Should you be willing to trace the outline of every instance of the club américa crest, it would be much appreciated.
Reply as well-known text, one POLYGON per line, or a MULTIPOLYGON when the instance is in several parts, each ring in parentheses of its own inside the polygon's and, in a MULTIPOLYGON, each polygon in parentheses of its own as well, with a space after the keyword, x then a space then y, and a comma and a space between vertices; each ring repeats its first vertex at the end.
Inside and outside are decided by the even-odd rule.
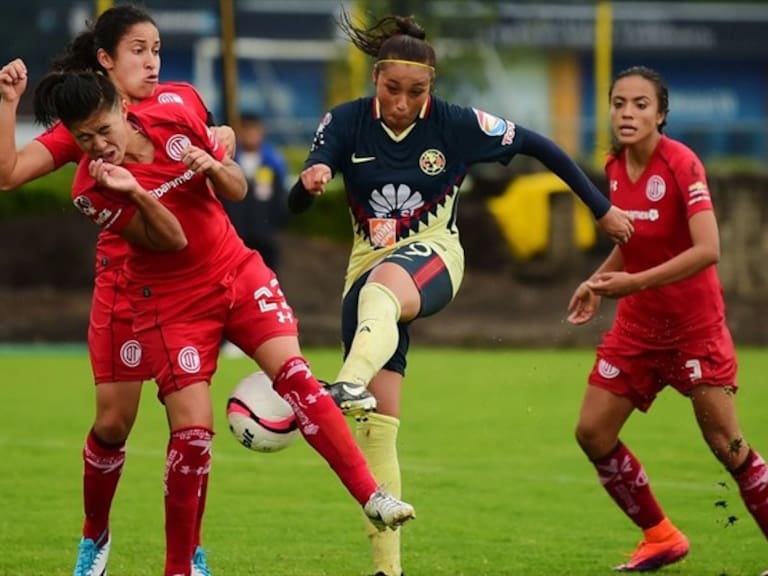
POLYGON ((434 176, 440 173, 445 169, 446 161, 444 154, 440 151, 436 149, 427 149, 421 154, 419 161, 419 167, 424 173, 430 176, 434 176))

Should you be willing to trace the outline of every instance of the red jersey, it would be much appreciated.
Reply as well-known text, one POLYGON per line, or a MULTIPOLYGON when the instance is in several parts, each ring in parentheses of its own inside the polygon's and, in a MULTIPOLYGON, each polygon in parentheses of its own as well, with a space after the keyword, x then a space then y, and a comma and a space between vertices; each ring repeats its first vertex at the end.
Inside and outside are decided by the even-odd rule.
MULTIPOLYGON (((198 117, 205 122, 210 121, 210 114, 197 90, 188 83, 163 83, 158 85, 153 95, 149 98, 128 107, 130 111, 139 111, 158 104, 174 103, 184 105, 198 117)), ((56 122, 53 126, 35 138, 46 147, 53 157, 56 170, 69 162, 77 163, 82 159, 83 153, 66 127, 60 122, 56 122)), ((128 252, 128 248, 120 237, 108 232, 104 232, 98 236, 96 248, 96 274, 109 267, 121 266, 128 252)))
MULTIPOLYGON (((252 254, 244 245, 234 230, 220 202, 208 185, 205 174, 196 174, 181 161, 182 152, 189 143, 200 148, 222 161, 226 153, 202 120, 191 113, 186 107, 177 105, 158 106, 128 113, 129 121, 154 143, 155 151, 152 163, 124 163, 124 167, 130 171, 145 190, 160 200, 178 219, 187 236, 188 244, 182 251, 162 252, 148 250, 130 243, 124 269, 133 293, 136 287, 150 290, 160 298, 173 294, 176 299, 189 290, 220 283, 230 270, 252 254)), ((104 230, 118 234, 136 213, 137 207, 119 192, 103 188, 87 173, 90 158, 81 159, 73 183, 72 196, 76 207, 104 230)))
MULTIPOLYGON (((626 272, 634 273, 654 267, 674 257, 692 246, 688 221, 695 213, 713 209, 703 165, 693 151, 681 143, 662 136, 645 170, 636 182, 631 182, 627 174, 625 152, 609 157, 605 166, 610 188, 610 199, 614 205, 629 212, 634 218, 634 234, 628 243, 620 246, 626 272)), ((724 305, 721 286, 714 264, 692 276, 661 287, 643 290, 619 300, 616 324, 640 340, 655 347, 664 347, 691 336, 699 337, 714 330, 719 330, 724 320, 724 305)))

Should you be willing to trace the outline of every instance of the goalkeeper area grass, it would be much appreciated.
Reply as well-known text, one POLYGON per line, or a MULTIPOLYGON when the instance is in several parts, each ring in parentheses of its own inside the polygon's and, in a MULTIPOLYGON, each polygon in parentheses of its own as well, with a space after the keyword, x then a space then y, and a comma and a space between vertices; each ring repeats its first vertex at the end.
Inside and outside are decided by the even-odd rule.
MULTIPOLYGON (((417 519, 403 528, 404 570, 410 576, 585 576, 608 575, 635 547, 641 535, 605 494, 572 436, 593 354, 591 350, 473 350, 416 348, 411 352, 404 391, 399 445, 405 498, 417 508, 417 519)), ((372 572, 361 512, 324 461, 301 440, 280 454, 258 454, 239 446, 226 427, 225 400, 239 379, 257 369, 248 359, 222 359, 212 387, 217 432, 203 539, 214 575, 226 576, 265 574, 272 576, 363 576, 372 572)), ((0 349, 0 576, 71 575, 82 523, 82 444, 93 418, 95 401, 86 349, 8 348, 0 349)), ((755 576, 768 567, 768 545, 742 503, 735 484, 710 453, 697 428, 689 401, 667 389, 647 415, 634 414, 621 437, 642 461, 664 510, 691 540, 691 553, 684 562, 663 569, 662 574, 700 576, 755 576)), ((140 413, 128 445, 126 465, 112 509, 109 574, 138 576, 162 574, 164 552, 162 479, 168 431, 164 413, 152 382, 145 384, 140 413)), ((768 457, 768 351, 740 348, 738 410, 746 440, 768 457)), ((339 366, 339 350, 309 349, 305 352, 317 377, 332 380, 339 366)))

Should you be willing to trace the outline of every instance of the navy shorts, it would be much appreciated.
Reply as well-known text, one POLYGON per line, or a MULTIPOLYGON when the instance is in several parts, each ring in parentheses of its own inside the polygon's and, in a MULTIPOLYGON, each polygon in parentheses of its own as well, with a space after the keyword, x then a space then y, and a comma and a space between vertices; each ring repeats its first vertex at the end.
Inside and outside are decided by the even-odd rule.
MULTIPOLYGON (((385 258, 381 263, 393 263, 405 269, 414 281, 421 295, 421 307, 417 318, 430 316, 447 306, 453 298, 453 290, 449 272, 440 256, 425 242, 413 242, 401 247, 385 258)), ((342 338, 345 359, 357 329, 359 292, 366 283, 371 272, 370 270, 359 277, 350 288, 344 298, 342 306, 342 338)), ((383 368, 404 375, 407 362, 406 357, 409 348, 410 338, 408 329, 409 323, 398 323, 399 338, 396 351, 383 368)))

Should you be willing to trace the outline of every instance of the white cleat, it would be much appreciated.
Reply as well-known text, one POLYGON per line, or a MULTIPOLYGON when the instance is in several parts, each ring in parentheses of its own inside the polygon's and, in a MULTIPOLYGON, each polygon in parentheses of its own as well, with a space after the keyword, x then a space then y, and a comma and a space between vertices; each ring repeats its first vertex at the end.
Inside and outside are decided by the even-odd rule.
POLYGON ((364 507, 364 511, 370 520, 379 531, 383 531, 387 528, 394 530, 406 522, 415 518, 415 510, 411 505, 396 498, 390 494, 378 488, 371 496, 364 507))

